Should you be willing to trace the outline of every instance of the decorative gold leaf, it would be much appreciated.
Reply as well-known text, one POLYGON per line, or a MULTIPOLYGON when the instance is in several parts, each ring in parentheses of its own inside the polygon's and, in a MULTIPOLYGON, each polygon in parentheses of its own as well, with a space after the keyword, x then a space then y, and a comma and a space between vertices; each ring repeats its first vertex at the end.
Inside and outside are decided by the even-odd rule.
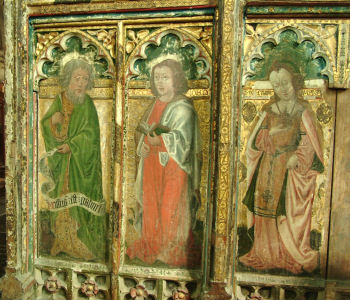
POLYGON ((149 30, 145 30, 147 29, 138 31, 137 36, 138 39, 141 40, 146 37, 149 33, 149 30))
POLYGON ((134 31, 133 30, 129 30, 127 33, 127 37, 132 41, 136 41, 136 36, 134 31))
POLYGON ((135 46, 135 43, 131 41, 128 41, 126 44, 126 52, 129 54, 132 52, 135 46))
POLYGON ((98 40, 102 40, 106 38, 108 35, 108 34, 105 30, 101 30, 97 32, 97 36, 98 40))
POLYGON ((45 45, 47 45, 51 40, 57 36, 58 36, 58 33, 56 32, 51 32, 53 33, 43 34, 38 33, 37 36, 38 42, 36 46, 36 50, 35 52, 37 56, 38 56, 43 49, 45 45))
POLYGON ((256 30, 255 31, 257 34, 259 36, 263 34, 263 32, 267 31, 267 30, 272 28, 272 27, 276 25, 274 24, 259 24, 256 26, 256 30))
POLYGON ((212 33, 212 28, 210 27, 204 27, 201 33, 200 34, 200 38, 205 39, 209 37, 211 37, 212 33))
POLYGON ((193 35, 198 39, 201 37, 201 32, 202 34, 203 28, 201 27, 189 27, 185 29, 187 30, 186 31, 190 32, 193 35))
POLYGON ((48 35, 48 39, 51 40, 59 35, 59 33, 57 32, 53 32, 49 34, 48 35))
POLYGON ((210 49, 211 52, 212 48, 212 41, 211 37, 207 37, 209 38, 202 39, 201 41, 203 45, 204 45, 209 49, 210 49))
POLYGON ((248 34, 253 36, 253 35, 257 34, 256 33, 254 29, 253 26, 252 26, 248 24, 246 24, 246 30, 248 34))
POLYGON ((37 37, 39 43, 43 42, 44 38, 44 35, 39 33, 38 32, 37 37))
POLYGON ((323 35, 322 33, 322 38, 326 39, 330 37, 335 35, 337 30, 337 26, 335 25, 326 25, 324 30, 322 31, 323 35))

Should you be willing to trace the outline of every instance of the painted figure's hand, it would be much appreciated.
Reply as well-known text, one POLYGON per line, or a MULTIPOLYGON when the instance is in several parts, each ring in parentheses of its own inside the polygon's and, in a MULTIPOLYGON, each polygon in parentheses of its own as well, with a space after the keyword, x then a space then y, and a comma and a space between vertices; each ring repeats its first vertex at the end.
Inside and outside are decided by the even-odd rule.
POLYGON ((57 147, 58 150, 56 150, 60 153, 65 154, 70 152, 70 148, 68 144, 64 144, 57 147))
POLYGON ((150 152, 150 146, 144 143, 143 143, 141 147, 140 156, 143 158, 147 158, 150 152))
POLYGON ((147 136, 147 139, 150 145, 155 146, 161 146, 161 141, 159 136, 156 136, 152 137, 149 133, 147 136))
POLYGON ((279 133, 284 131, 285 130, 287 129, 281 124, 280 125, 273 127, 269 130, 269 135, 272 136, 279 133))
POLYGON ((61 123, 63 122, 64 116, 61 112, 56 112, 52 115, 51 119, 52 125, 62 124, 61 123))
POLYGON ((298 159, 296 155, 297 154, 293 154, 289 159, 287 163, 287 168, 289 169, 293 169, 297 167, 298 163, 298 159))

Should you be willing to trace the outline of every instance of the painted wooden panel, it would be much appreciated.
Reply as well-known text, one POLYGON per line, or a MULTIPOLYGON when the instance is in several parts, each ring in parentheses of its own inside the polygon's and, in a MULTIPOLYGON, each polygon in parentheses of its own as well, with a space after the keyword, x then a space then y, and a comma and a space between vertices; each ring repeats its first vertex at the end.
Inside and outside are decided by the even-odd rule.
MULTIPOLYGON (((91 36, 83 32, 79 33, 65 32, 60 34, 52 32, 50 42, 41 52, 38 46, 36 54, 38 54, 37 76, 49 78, 40 81, 38 103, 38 172, 39 208, 40 214, 39 241, 39 254, 46 256, 105 262, 108 258, 108 223, 111 200, 111 155, 113 124, 113 83, 108 68, 108 58, 103 58, 102 51, 91 36)), ((39 42, 47 37, 50 33, 38 33, 39 42)))
POLYGON ((326 269, 329 208, 331 184, 334 122, 335 110, 335 93, 329 92, 326 72, 329 59, 319 46, 317 40, 310 38, 307 33, 291 26, 274 29, 274 25, 247 24, 248 36, 246 40, 243 80, 240 140, 240 155, 238 227, 237 279, 249 282, 249 273, 320 278, 324 277, 326 269), (255 32, 259 32, 259 37, 252 48, 252 37, 255 32))

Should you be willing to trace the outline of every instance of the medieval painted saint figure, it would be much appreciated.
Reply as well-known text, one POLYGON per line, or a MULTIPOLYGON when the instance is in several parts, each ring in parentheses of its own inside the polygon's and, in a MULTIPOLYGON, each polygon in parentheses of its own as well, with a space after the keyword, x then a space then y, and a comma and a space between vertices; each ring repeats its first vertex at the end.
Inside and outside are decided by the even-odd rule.
POLYGON ((248 210, 248 228, 254 227, 253 245, 249 252, 238 259, 244 264, 258 270, 283 269, 296 274, 304 272, 311 272, 317 268, 319 253, 311 248, 310 241, 312 207, 315 193, 317 175, 323 171, 323 158, 322 149, 316 126, 311 109, 306 101, 302 99, 299 92, 305 83, 302 76, 294 71, 288 64, 275 63, 270 70, 269 80, 274 90, 274 96, 263 108, 260 117, 249 138, 246 151, 248 175, 248 189, 243 201, 248 210))
MULTIPOLYGON (((77 194, 83 196, 86 202, 103 203, 101 158, 100 147, 100 133, 98 116, 94 103, 86 91, 93 87, 93 67, 83 59, 73 59, 65 64, 60 76, 60 84, 63 92, 58 95, 41 120, 41 128, 46 150, 53 153, 48 159, 48 165, 51 171, 54 185, 47 195, 52 199, 60 199, 69 194, 74 198, 77 194)), ((78 258, 88 260, 103 259, 105 255, 105 217, 93 214, 81 205, 78 205, 51 212, 51 230, 54 235, 54 239, 50 254, 55 256, 61 253, 73 258, 78 258)))
POLYGON ((139 157, 135 190, 138 203, 141 208, 139 220, 139 229, 141 237, 128 247, 126 252, 130 259, 137 258, 148 264, 152 264, 159 261, 170 266, 181 267, 199 267, 201 252, 194 240, 191 217, 191 201, 199 201, 199 194, 201 159, 201 145, 198 118, 191 100, 184 95, 188 89, 185 75, 180 63, 171 59, 166 59, 153 67, 151 74, 151 88, 156 99, 146 111, 137 129, 139 133, 136 135, 137 153, 139 157))

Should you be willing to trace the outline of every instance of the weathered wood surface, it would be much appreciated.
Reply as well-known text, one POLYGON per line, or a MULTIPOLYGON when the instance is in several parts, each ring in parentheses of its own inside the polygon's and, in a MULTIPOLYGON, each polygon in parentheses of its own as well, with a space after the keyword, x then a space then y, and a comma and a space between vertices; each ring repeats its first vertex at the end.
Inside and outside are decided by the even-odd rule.
POLYGON ((329 245, 328 274, 328 279, 350 280, 350 257, 349 253, 350 245, 350 236, 349 232, 350 224, 350 186, 349 182, 350 176, 350 114, 350 90, 338 91, 336 122, 335 145, 334 169, 331 219, 329 245))

